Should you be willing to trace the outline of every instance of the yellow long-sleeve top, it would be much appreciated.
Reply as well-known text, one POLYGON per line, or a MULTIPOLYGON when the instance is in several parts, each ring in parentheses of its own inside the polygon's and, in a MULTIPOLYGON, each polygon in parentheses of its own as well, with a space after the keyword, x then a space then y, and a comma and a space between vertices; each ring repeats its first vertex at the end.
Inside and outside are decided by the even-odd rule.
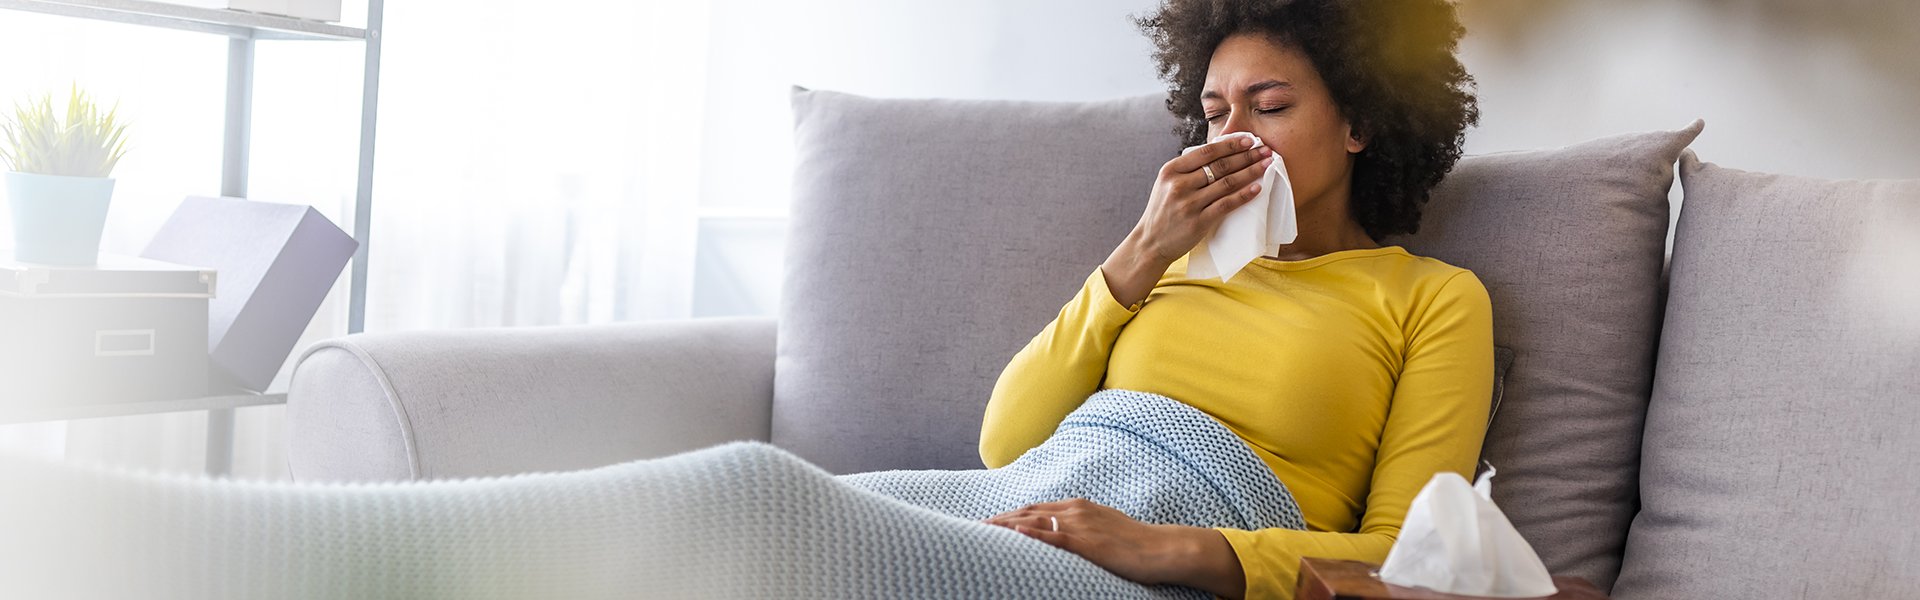
POLYGON ((1385 561, 1414 496, 1438 471, 1454 471, 1471 479, 1489 419, 1493 371, 1492 321, 1489 294, 1472 272, 1390 246, 1335 252, 1297 262, 1260 257, 1230 280, 1186 278, 1186 257, 1174 262, 1137 312, 1117 302, 1098 267, 1056 319, 1019 351, 999 378, 985 413, 980 450, 987 467, 1001 467, 1047 439, 1063 419, 1097 389, 1128 389, 1161 394, 1193 406, 1215 418, 1249 444, 1293 494, 1309 529, 1220 530, 1235 551, 1245 574, 1247 598, 1292 598, 1302 556, 1385 561))

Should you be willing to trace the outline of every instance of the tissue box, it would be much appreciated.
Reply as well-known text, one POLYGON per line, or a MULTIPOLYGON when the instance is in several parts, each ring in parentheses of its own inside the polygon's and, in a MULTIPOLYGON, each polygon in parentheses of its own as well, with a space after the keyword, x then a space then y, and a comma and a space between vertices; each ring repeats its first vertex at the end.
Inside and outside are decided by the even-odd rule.
POLYGON ((146 258, 206 266, 220 271, 222 290, 209 306, 207 349, 222 383, 263 392, 276 376, 359 244, 311 207, 231 198, 189 197, 179 206, 141 254, 146 258))
POLYGON ((206 8, 238 10, 326 22, 338 22, 341 18, 341 0, 162 0, 167 3, 206 8))
MULTIPOLYGON (((1386 583, 1373 574, 1379 565, 1358 561, 1321 558, 1302 558, 1295 600, 1495 600, 1487 597, 1447 594, 1425 589, 1399 586, 1386 583)), ((1553 576, 1553 582, 1560 592, 1543 598, 1554 600, 1605 600, 1609 597, 1583 578, 1570 576, 1553 576)))
POLYGON ((215 272, 205 268, 103 254, 94 266, 55 266, 15 262, 10 255, 0 255, 0 404, 7 408, 27 406, 63 406, 193 398, 208 393, 207 308, 215 290, 215 272))

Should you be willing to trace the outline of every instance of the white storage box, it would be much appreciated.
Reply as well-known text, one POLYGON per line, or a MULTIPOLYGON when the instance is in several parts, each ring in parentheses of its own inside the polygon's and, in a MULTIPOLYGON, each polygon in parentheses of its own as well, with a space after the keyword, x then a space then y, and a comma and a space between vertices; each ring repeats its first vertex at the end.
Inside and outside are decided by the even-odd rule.
POLYGON ((341 20, 341 0, 161 0, 167 3, 206 8, 229 9, 325 22, 337 22, 341 20))
POLYGON ((209 301, 215 294, 216 276, 214 270, 132 257, 101 255, 97 264, 89 267, 54 266, 15 262, 8 252, 0 255, 0 403, 12 407, 116 403, 201 397, 208 393, 207 322, 209 301))

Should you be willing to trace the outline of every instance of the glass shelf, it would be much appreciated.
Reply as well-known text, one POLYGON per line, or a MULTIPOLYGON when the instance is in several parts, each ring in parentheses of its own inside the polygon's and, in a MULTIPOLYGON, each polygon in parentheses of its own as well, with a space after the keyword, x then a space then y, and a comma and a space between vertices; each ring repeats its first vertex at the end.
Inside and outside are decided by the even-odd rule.
POLYGON ((22 407, 0 406, 0 425, 163 413, 240 408, 244 407, 286 404, 287 398, 285 392, 269 393, 256 393, 240 391, 195 398, 102 404, 82 404, 67 406, 30 406, 22 407))
POLYGON ((363 40, 367 38, 367 30, 308 20, 227 9, 204 8, 144 0, 0 0, 0 8, 223 35, 237 39, 262 40, 363 40))

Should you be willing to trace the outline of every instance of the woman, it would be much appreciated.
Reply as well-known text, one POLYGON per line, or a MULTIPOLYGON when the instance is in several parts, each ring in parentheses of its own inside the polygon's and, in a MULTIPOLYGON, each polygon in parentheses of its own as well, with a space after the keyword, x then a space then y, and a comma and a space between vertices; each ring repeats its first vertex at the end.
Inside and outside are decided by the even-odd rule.
POLYGON ((1415 232, 1428 192, 1458 160, 1464 129, 1478 120, 1469 77, 1453 54, 1462 30, 1451 5, 1441 0, 1171 0, 1138 24, 1155 41, 1158 71, 1170 84, 1169 108, 1186 123, 1181 133, 1194 145, 1229 133, 1250 132, 1265 142, 1262 149, 1239 137, 1214 142, 1164 163, 1140 222, 1053 321, 1016 355, 999 380, 985 415, 980 451, 988 467, 1000 467, 1046 439, 1062 418, 1098 388, 1155 392, 1200 408, 1240 436, 1294 494, 1310 530, 1234 530, 1146 524, 1084 499, 1038 504, 988 519, 1079 555, 1135 582, 1184 584, 1227 597, 1291 597, 1301 556, 1384 561, 1414 495, 1438 471, 1472 475, 1489 416, 1492 372, 1491 310, 1487 292, 1472 272, 1379 243, 1384 236, 1415 232), (1187 278, 1185 255, 1230 212, 1255 196, 1270 150, 1281 155, 1296 197, 1300 235, 1274 255, 1258 258, 1228 281, 1187 278))

